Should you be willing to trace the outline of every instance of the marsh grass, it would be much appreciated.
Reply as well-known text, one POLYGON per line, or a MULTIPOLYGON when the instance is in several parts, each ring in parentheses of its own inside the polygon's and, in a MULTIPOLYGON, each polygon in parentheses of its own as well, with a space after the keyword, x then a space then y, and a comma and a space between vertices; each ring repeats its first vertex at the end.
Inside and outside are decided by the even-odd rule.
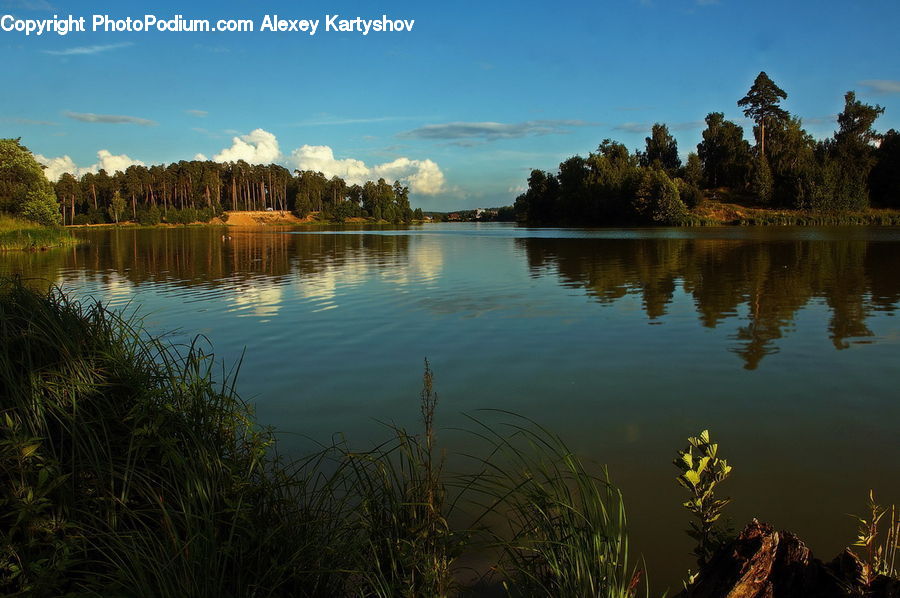
POLYGON ((361 597, 455 596, 459 591, 459 556, 489 546, 500 558, 492 569, 513 595, 622 597, 634 595, 635 569, 629 569, 623 497, 605 476, 592 476, 558 437, 512 414, 505 429, 473 421, 475 435, 491 447, 473 475, 449 473, 436 435, 433 375, 426 361, 421 398, 422 427, 418 434, 388 426, 386 443, 367 451, 351 450, 345 442, 326 447, 303 459, 284 459, 278 453, 273 430, 256 425, 251 408, 235 393, 236 370, 221 370, 203 337, 186 346, 148 335, 138 318, 111 311, 100 303, 73 301, 57 289, 37 293, 17 279, 0 282, 0 594, 18 596, 215 597, 336 596, 361 597), (491 514, 501 516, 502 529, 486 526, 491 514), (458 519, 472 525, 451 526, 458 519))
POLYGON ((858 534, 857 539, 853 546, 864 549, 860 555, 863 566, 863 575, 867 584, 871 584, 877 576, 883 575, 896 580, 900 574, 900 564, 897 560, 897 552, 900 547, 900 520, 895 504, 885 508, 876 502, 873 490, 870 490, 868 498, 868 516, 854 516, 858 524, 858 534))
POLYGON ((59 227, 49 227, 40 225, 4 214, 0 214, 0 251, 21 250, 40 250, 63 245, 76 244, 77 240, 67 231, 59 227))
POLYGON ((490 425, 478 418, 471 418, 475 435, 490 448, 487 458, 475 457, 482 470, 472 478, 471 489, 481 497, 484 516, 493 516, 506 524, 484 530, 500 553, 496 570, 512 595, 591 597, 598 596, 624 598, 636 595, 642 572, 637 568, 629 568, 625 508, 621 493, 610 481, 605 468, 598 474, 590 473, 584 464, 557 435, 529 420, 507 412, 493 412, 504 416, 501 425, 490 425))

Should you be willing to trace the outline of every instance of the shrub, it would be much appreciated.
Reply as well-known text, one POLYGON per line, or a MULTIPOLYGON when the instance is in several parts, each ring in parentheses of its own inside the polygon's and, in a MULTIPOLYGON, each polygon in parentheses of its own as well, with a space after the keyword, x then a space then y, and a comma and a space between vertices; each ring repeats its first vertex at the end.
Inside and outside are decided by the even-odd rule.
POLYGON ((161 212, 157 206, 153 205, 148 210, 139 210, 137 213, 137 220, 139 224, 146 226, 161 224, 161 212))
POLYGON ((651 222, 667 224, 676 224, 682 220, 685 215, 686 209, 679 196, 678 188, 663 170, 648 169, 643 172, 640 184, 632 202, 632 206, 636 215, 651 222))
POLYGON ((31 221, 45 226, 54 226, 61 224, 61 217, 60 208, 55 196, 52 192, 44 191, 29 191, 20 207, 20 212, 22 216, 31 221))

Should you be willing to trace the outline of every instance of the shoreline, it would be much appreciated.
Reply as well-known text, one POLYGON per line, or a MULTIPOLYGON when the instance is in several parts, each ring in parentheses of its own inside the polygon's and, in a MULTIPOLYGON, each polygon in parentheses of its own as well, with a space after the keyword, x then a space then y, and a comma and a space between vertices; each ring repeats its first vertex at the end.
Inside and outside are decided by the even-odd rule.
MULTIPOLYGON (((680 223, 660 226, 680 228, 723 226, 727 227, 742 226, 900 226, 900 210, 885 208, 872 208, 862 211, 836 212, 823 212, 808 210, 777 209, 704 199, 701 204, 689 212, 680 223)), ((113 223, 65 225, 64 229, 130 228, 171 228, 204 226, 223 227, 318 226, 353 225, 392 225, 390 221, 358 217, 350 218, 340 222, 317 219, 314 212, 301 219, 289 211, 227 211, 224 218, 216 217, 208 222, 195 222, 188 224, 163 223, 155 224, 142 224, 132 221, 123 221, 118 224, 113 223)), ((614 226, 630 227, 629 223, 560 222, 544 223, 517 222, 525 226, 556 226, 579 227, 614 226)), ((457 223, 474 222, 516 222, 494 220, 416 220, 406 224, 429 224, 439 222, 457 223)), ((636 226, 646 227, 646 222, 636 226)))
MULTIPOLYGON (((345 224, 359 224, 388 225, 393 223, 385 220, 376 220, 359 217, 349 218, 341 222, 322 220, 318 220, 312 213, 303 218, 298 217, 291 211, 225 211, 226 218, 216 217, 207 222, 194 222, 187 224, 164 223, 154 224, 143 224, 133 221, 123 221, 117 224, 113 223, 85 224, 65 225, 64 229, 129 228, 173 228, 206 226, 223 227, 259 227, 282 226, 329 226, 345 224)), ((421 224, 429 221, 414 221, 408 224, 421 224)))

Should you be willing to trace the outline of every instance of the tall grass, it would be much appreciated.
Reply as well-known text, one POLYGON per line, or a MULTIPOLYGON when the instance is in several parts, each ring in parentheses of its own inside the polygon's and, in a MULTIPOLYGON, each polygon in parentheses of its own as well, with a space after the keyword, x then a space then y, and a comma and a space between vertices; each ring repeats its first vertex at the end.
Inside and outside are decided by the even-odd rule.
POLYGON ((559 438, 517 417, 504 431, 475 422, 475 434, 490 442, 491 450, 478 460, 477 474, 449 473, 437 442, 433 375, 426 362, 421 398, 422 428, 418 434, 390 427, 387 442, 369 451, 356 451, 340 443, 298 460, 279 457, 273 431, 255 424, 251 410, 234 391, 236 371, 221 370, 203 338, 181 347, 148 335, 137 318, 110 311, 97 302, 74 302, 58 290, 36 293, 16 279, 0 283, 0 594, 27 596, 215 597, 322 596, 452 596, 460 592, 458 557, 488 545, 501 555, 493 569, 514 595, 623 597, 634 594, 634 571, 628 568, 624 510, 621 495, 605 477, 592 476, 559 438), (502 529, 485 526, 493 514, 505 522, 502 529), (449 522, 467 519, 476 523, 461 530, 449 522))
POLYGON ((0 288, 0 400, 2 412, 2 523, 6 541, 0 564, 0 591, 41 595, 43 585, 61 593, 87 588, 121 595, 172 596, 314 595, 317 587, 330 594, 324 563, 339 563, 329 552, 340 539, 340 522, 332 517, 331 493, 321 491, 331 480, 308 472, 317 462, 300 462, 286 469, 272 452, 273 433, 254 424, 250 410, 234 392, 232 376, 214 374, 214 359, 199 341, 187 347, 172 346, 142 333, 140 322, 109 311, 97 303, 77 303, 56 291, 41 296, 17 282, 4 282, 0 288))
POLYGON ((488 458, 477 458, 483 470, 473 478, 472 488, 482 496, 485 516, 504 521, 505 525, 487 531, 500 551, 500 560, 497 567, 506 587, 518 595, 562 596, 583 598, 600 596, 626 598, 636 594, 641 572, 628 566, 628 549, 625 508, 621 493, 610 481, 605 469, 598 475, 591 473, 558 436, 528 420, 505 412, 507 422, 497 426, 473 418, 474 433, 491 448, 488 458))
POLYGON ((77 243, 76 239, 67 231, 59 227, 49 227, 40 225, 4 214, 0 214, 0 251, 19 250, 40 250, 63 245, 77 243))

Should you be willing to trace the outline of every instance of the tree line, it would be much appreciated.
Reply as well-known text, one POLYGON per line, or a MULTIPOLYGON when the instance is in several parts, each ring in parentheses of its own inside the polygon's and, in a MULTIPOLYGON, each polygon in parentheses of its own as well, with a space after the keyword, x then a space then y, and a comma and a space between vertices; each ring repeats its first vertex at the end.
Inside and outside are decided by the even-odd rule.
POLYGON ((707 115, 701 141, 683 164, 676 143, 665 124, 654 124, 643 150, 630 151, 621 143, 606 138, 588 157, 574 156, 561 163, 556 173, 533 169, 529 177, 527 191, 516 198, 515 210, 518 220, 534 223, 652 223, 679 224, 691 221, 690 212, 707 194, 714 195, 718 191, 739 195, 763 206, 822 212, 864 211, 871 207, 900 208, 900 133, 892 129, 881 135, 872 127, 884 108, 860 102, 853 91, 846 92, 844 109, 837 117, 838 130, 831 138, 817 141, 803 127, 801 119, 780 107, 787 94, 762 71, 744 98, 736 102, 753 122, 754 147, 744 137, 744 129, 718 111, 707 115))
POLYGON ((54 183, 46 181, 40 166, 19 139, 0 140, 0 210, 28 215, 29 198, 39 193, 43 207, 40 220, 48 224, 92 224, 132 220, 147 224, 207 221, 227 210, 261 210, 290 211, 302 217, 317 211, 324 219, 342 221, 356 216, 398 223, 422 218, 421 210, 410 208, 408 187, 396 181, 392 184, 382 179, 351 185, 339 176, 327 177, 321 172, 302 170, 291 171, 277 164, 261 165, 250 164, 242 160, 225 163, 194 160, 154 166, 132 165, 123 171, 86 173, 78 177, 66 172, 54 183))

